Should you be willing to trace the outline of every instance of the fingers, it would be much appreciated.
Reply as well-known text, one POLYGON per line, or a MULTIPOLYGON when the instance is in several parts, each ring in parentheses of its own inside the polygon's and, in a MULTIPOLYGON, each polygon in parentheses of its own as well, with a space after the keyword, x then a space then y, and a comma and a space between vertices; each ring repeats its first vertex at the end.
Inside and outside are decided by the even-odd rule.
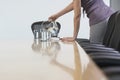
POLYGON ((54 17, 52 16, 51 15, 48 19, 49 21, 53 21, 54 17))
POLYGON ((56 14, 53 15, 48 18, 49 21, 54 21, 58 18, 56 14))
POLYGON ((54 21, 50 18, 48 18, 48 21, 51 21, 49 22, 54 21))
POLYGON ((68 42, 72 42, 76 40, 72 37, 65 37, 63 38, 59 39, 63 41, 63 42, 67 41, 68 42))

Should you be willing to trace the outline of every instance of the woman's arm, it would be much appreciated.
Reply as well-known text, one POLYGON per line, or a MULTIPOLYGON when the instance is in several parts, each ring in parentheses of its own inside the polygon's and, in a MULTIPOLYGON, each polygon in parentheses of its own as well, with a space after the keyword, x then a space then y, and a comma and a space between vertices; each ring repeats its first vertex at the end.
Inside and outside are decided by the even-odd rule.
POLYGON ((81 11, 81 0, 73 0, 73 4, 74 14, 74 26, 73 37, 65 37, 60 40, 64 41, 74 41, 77 37, 79 30, 80 23, 81 11))
POLYGON ((81 11, 81 0, 73 0, 73 4, 74 12, 74 30, 73 37, 76 38, 77 38, 77 37, 79 30, 80 23, 81 11))
POLYGON ((59 12, 49 17, 49 20, 55 21, 56 19, 65 14, 73 10, 73 2, 69 4, 69 5, 59 12))
POLYGON ((64 9, 57 13, 59 16, 57 17, 59 17, 73 10, 73 2, 71 3, 66 7, 64 9))

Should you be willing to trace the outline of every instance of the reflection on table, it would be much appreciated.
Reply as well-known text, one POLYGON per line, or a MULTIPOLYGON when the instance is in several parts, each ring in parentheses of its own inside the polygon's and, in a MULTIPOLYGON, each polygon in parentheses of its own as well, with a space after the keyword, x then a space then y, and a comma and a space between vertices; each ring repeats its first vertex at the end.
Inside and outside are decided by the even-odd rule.
POLYGON ((75 42, 66 42, 63 44, 67 44, 72 45, 74 52, 73 51, 74 55, 74 69, 67 66, 57 61, 57 57, 60 57, 57 55, 60 50, 60 47, 63 47, 61 46, 60 45, 59 42, 54 41, 52 42, 41 42, 41 41, 36 39, 35 41, 34 39, 34 42, 32 46, 32 49, 36 52, 42 53, 43 55, 46 54, 49 56, 52 56, 49 54, 54 54, 54 59, 53 57, 50 63, 53 65, 55 65, 60 68, 64 71, 66 72, 73 77, 73 80, 108 80, 105 78, 101 76, 103 75, 95 75, 97 74, 97 70, 99 72, 94 66, 95 66, 93 62, 92 61, 91 62, 89 58, 85 53, 85 52, 81 50, 82 53, 79 52, 78 47, 79 47, 77 43, 75 42), (94 68, 93 70, 91 69, 94 68), (94 72, 96 73, 93 73, 94 72))
POLYGON ((107 80, 104 74, 103 73, 94 63, 84 51, 77 43, 78 42, 66 42, 56 41, 40 42, 42 41, 35 39, 37 40, 33 40, 33 42, 29 41, 17 41, 9 42, 11 41, 5 42, 0 42, 1 43, 0 47, 2 48, 0 51, 0 80, 107 80))
POLYGON ((43 55, 54 56, 58 54, 56 53, 58 53, 60 49, 60 45, 58 41, 44 41, 42 42, 38 39, 34 39, 34 41, 32 45, 32 50, 37 53, 39 53, 43 55))

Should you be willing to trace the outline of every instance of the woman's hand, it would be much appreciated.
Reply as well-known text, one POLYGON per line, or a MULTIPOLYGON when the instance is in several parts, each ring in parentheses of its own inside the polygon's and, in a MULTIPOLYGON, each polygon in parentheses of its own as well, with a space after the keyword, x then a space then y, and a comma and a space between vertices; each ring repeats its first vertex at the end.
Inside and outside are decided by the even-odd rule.
POLYGON ((54 21, 58 18, 57 14, 55 14, 51 16, 47 19, 50 21, 54 21))
POLYGON ((62 40, 63 42, 67 42, 65 41, 70 42, 75 41, 75 38, 73 37, 64 37, 59 40, 62 40))

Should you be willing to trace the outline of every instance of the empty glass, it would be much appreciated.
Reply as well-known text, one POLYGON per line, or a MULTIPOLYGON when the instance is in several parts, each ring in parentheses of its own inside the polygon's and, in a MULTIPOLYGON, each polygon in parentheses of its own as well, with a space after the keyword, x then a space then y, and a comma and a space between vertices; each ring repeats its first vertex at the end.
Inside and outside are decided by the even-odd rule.
POLYGON ((45 29, 40 29, 40 40, 42 41, 46 41, 50 40, 51 36, 51 32, 50 32, 45 29))

